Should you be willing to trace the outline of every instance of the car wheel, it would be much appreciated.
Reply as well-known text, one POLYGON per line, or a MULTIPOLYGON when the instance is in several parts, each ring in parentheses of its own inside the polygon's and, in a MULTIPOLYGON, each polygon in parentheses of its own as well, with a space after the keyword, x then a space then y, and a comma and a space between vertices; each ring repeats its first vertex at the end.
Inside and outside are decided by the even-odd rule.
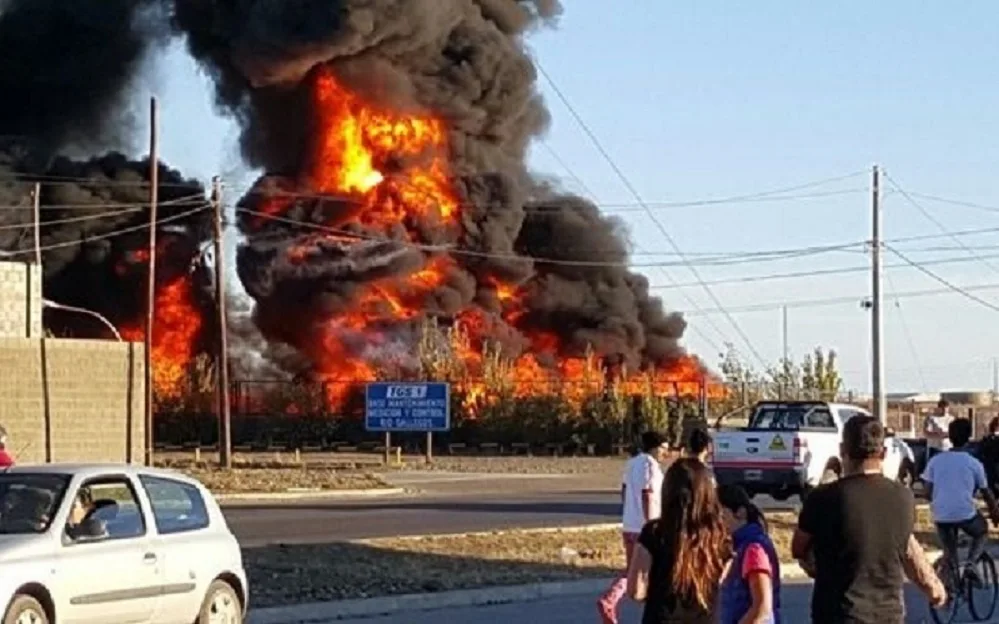
POLYGON ((209 587, 199 613, 197 624, 240 624, 243 620, 243 610, 238 596, 233 588, 223 580, 214 580, 209 587))
POLYGON ((3 619, 3 624, 48 624, 49 620, 43 607, 36 599, 28 595, 20 594, 13 599, 3 619))

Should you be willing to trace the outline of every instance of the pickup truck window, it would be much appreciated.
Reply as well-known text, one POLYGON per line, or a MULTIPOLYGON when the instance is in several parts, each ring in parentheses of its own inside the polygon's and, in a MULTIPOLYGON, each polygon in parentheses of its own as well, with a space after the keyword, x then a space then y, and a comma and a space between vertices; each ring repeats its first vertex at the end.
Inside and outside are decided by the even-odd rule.
POLYGON ((797 430, 803 428, 826 428, 835 429, 835 422, 831 413, 827 407, 823 405, 808 404, 796 405, 766 405, 758 407, 750 423, 750 428, 757 429, 786 430, 797 430))

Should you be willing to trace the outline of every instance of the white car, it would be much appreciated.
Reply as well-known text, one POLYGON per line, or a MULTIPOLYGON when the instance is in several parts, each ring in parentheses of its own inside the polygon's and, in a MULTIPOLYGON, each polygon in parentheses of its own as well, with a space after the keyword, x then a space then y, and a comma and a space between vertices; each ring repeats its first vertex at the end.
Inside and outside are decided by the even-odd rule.
POLYGON ((51 464, 18 466, 0 471, 0 599, 4 605, 3 624, 171 624, 238 623, 244 620, 249 592, 240 548, 211 493, 197 481, 179 473, 136 466, 51 464))

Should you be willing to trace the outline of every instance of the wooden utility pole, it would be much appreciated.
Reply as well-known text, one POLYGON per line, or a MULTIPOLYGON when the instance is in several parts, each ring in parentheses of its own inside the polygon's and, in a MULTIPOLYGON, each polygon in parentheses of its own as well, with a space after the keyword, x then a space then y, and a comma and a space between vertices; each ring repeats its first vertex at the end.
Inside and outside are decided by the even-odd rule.
POLYGON ((41 183, 36 183, 33 190, 33 216, 35 263, 41 271, 42 261, 40 234, 40 199, 41 183))
POLYGON ((144 361, 145 419, 145 465, 152 466, 154 462, 154 408, 152 344, 154 326, 156 283, 157 232, 158 210, 158 162, 157 101, 153 96, 150 100, 149 172, 150 181, 149 194, 149 221, 148 250, 149 254, 147 274, 147 304, 144 343, 144 361))
POLYGON ((218 430, 220 466, 224 469, 232 469, 231 444, 231 421, 227 327, 224 249, 223 238, 223 215, 222 188, 220 178, 217 176, 213 178, 211 200, 214 216, 214 254, 215 294, 218 318, 217 370, 218 418, 218 430))

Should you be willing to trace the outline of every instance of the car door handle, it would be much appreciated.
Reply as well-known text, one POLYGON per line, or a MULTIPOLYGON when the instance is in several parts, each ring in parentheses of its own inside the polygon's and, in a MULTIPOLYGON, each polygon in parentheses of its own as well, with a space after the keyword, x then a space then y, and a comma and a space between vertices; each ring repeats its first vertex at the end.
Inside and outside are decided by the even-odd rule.
POLYGON ((149 564, 154 563, 157 559, 157 557, 155 553, 146 553, 143 558, 143 562, 149 564))

